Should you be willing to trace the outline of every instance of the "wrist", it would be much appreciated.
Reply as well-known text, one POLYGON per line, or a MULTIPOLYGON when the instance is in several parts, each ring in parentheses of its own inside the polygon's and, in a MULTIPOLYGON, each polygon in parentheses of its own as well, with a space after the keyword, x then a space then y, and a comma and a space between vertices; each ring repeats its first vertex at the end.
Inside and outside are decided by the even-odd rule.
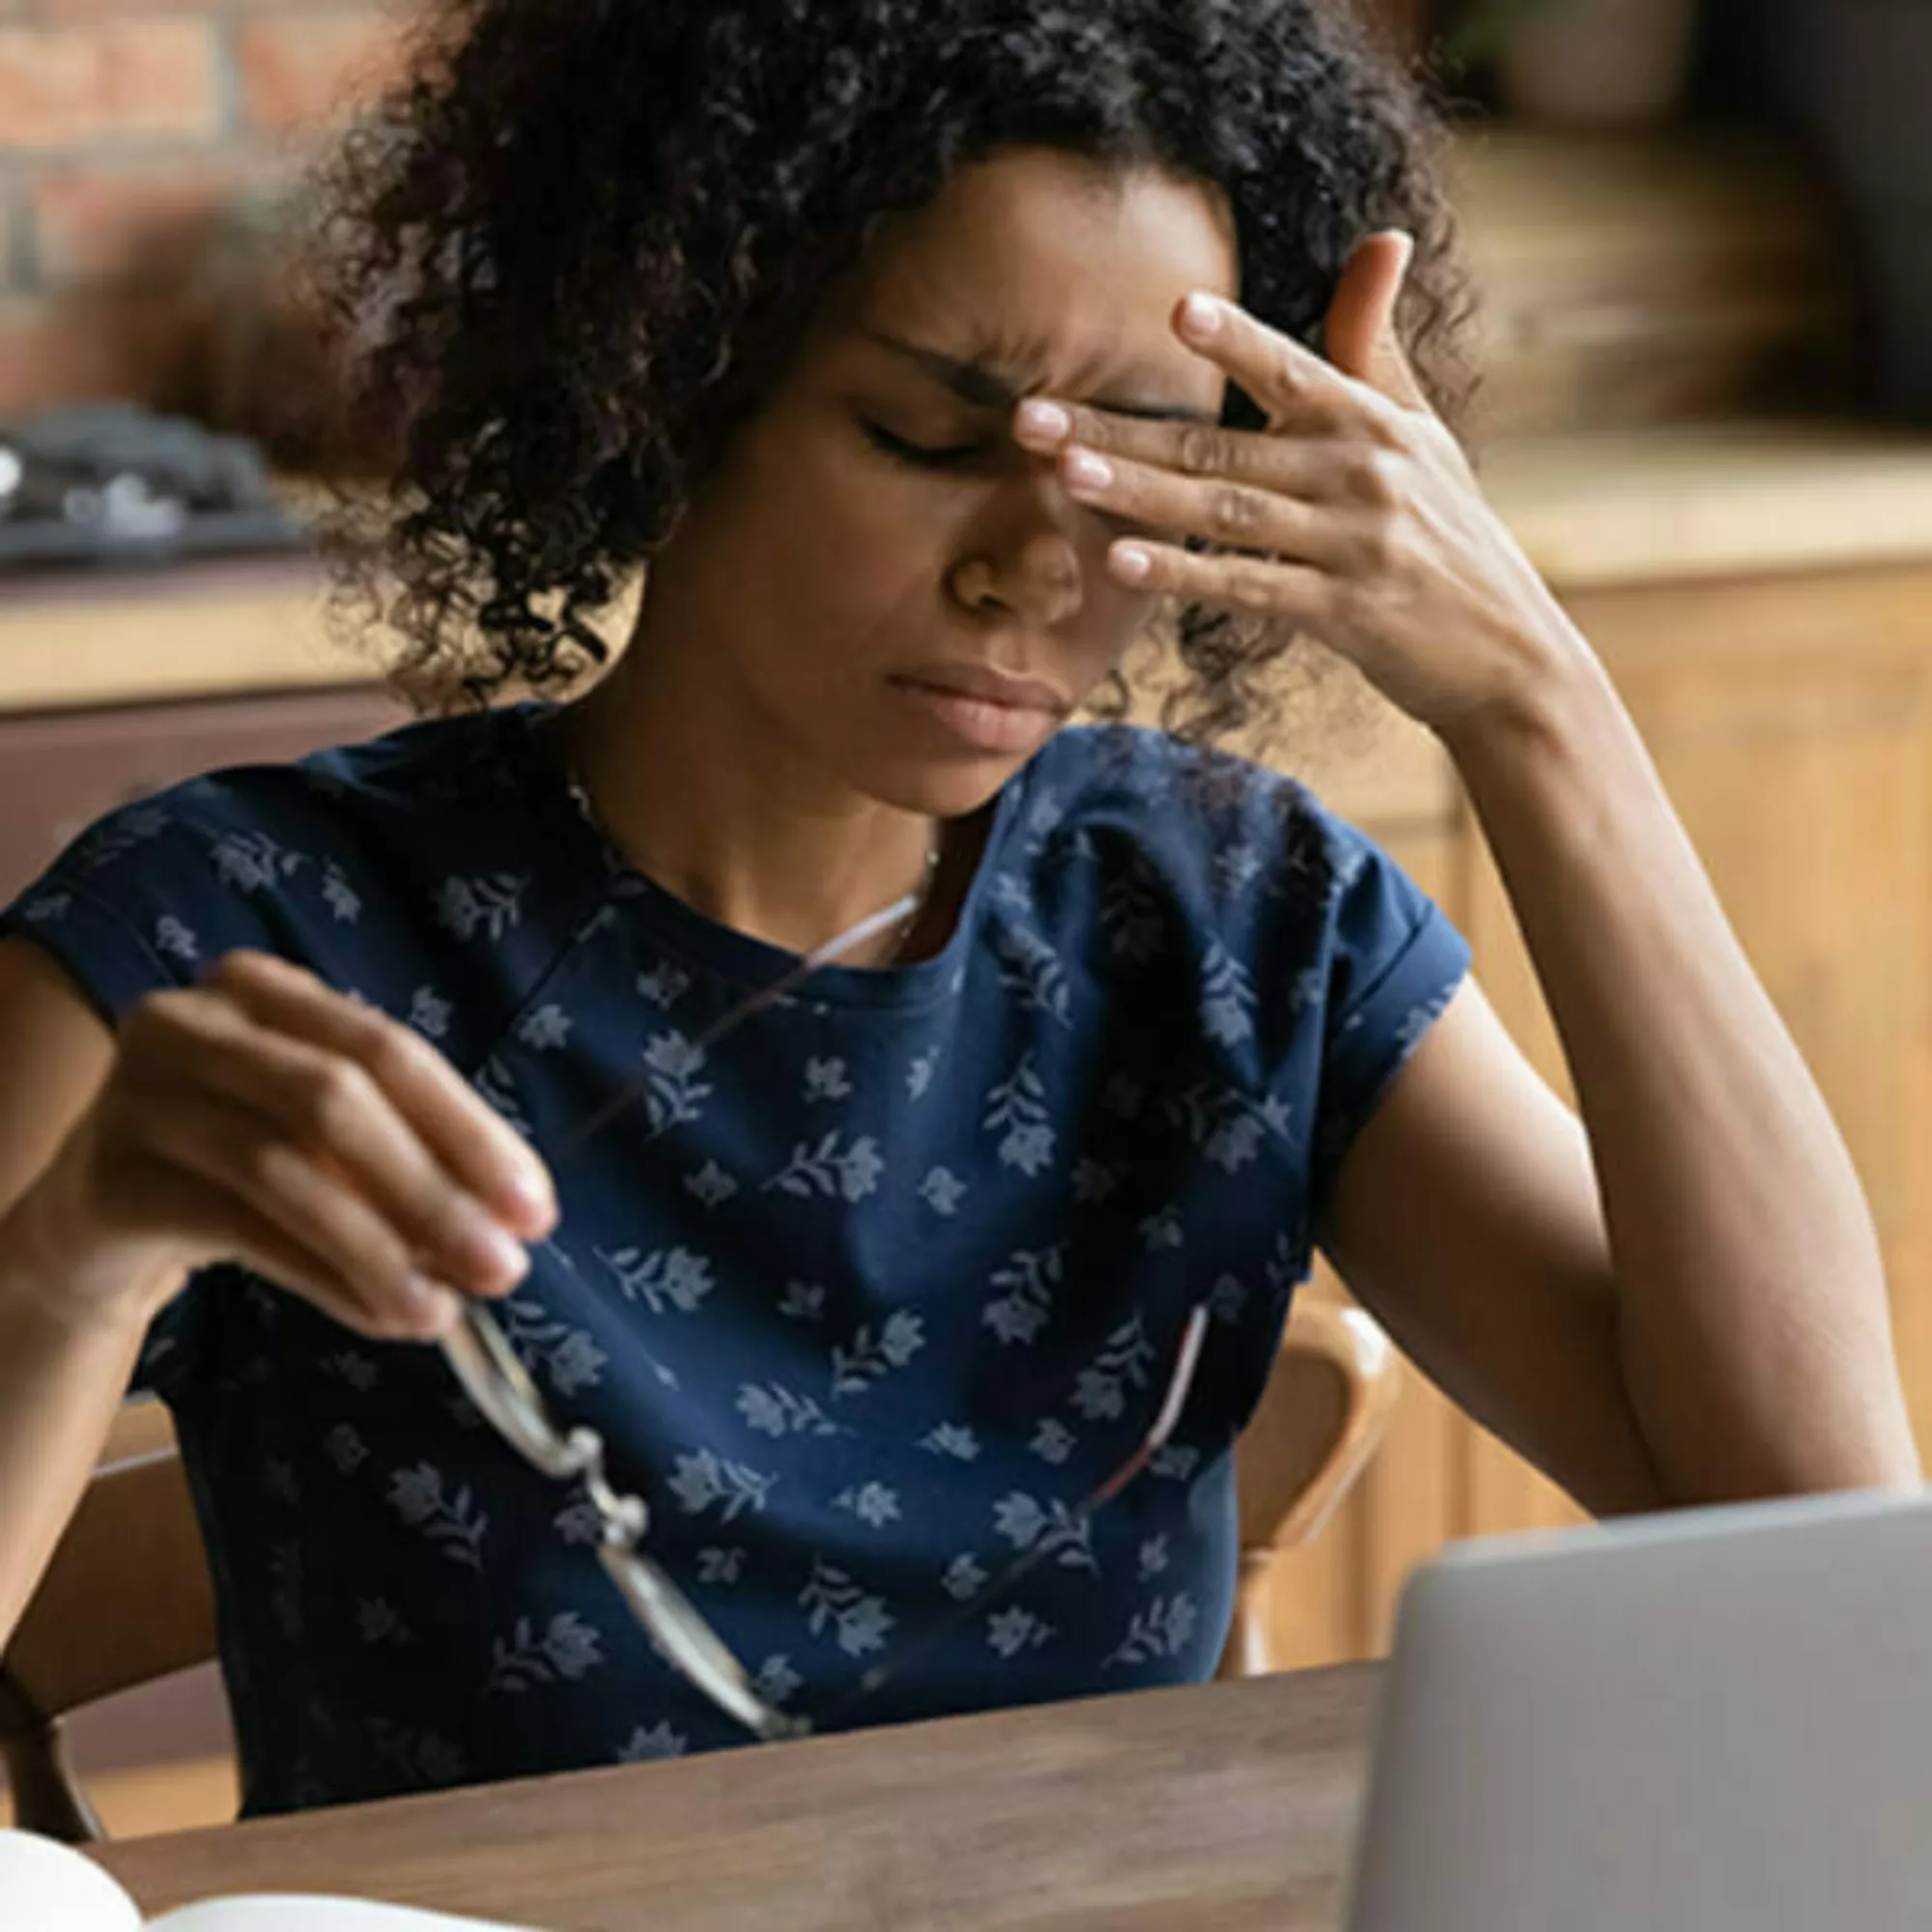
POLYGON ((188 1272, 183 1262, 147 1244, 118 1240, 102 1232, 87 1209, 71 1163, 62 1157, 0 1219, 0 1302, 70 1336, 138 1336, 181 1288, 188 1272))
POLYGON ((1471 798, 1478 804, 1556 786, 1573 788, 1591 774, 1607 777, 1628 753, 1643 754, 1635 727, 1602 665, 1579 633, 1574 635, 1574 645, 1541 654, 1537 670, 1518 681, 1507 694, 1471 710, 1437 730, 1471 798))

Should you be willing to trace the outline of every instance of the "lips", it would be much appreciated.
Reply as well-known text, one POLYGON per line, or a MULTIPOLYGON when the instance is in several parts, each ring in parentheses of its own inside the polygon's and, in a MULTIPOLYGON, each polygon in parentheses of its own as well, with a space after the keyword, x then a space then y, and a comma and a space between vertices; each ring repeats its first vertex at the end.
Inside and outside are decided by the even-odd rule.
POLYGON ((1019 678, 977 665, 948 665, 906 674, 895 682, 933 692, 1016 711, 1039 713, 1056 718, 1064 717, 1070 708, 1056 688, 1042 682, 1019 678))
POLYGON ((952 740, 979 753, 1021 756, 1038 748, 1071 709, 1054 687, 970 665, 946 665, 894 678, 893 688, 916 706, 921 715, 952 740))

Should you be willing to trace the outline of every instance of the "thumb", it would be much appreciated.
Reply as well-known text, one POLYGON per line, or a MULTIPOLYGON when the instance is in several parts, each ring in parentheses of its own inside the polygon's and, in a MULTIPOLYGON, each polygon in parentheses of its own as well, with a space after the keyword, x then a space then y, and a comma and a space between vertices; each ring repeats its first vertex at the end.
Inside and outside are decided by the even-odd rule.
POLYGON ((1370 236, 1359 244, 1343 272, 1325 323, 1325 341, 1330 361, 1345 374, 1366 383, 1403 407, 1427 412, 1432 408, 1410 365, 1396 329, 1396 311, 1415 251, 1414 238, 1401 231, 1385 231, 1370 236))

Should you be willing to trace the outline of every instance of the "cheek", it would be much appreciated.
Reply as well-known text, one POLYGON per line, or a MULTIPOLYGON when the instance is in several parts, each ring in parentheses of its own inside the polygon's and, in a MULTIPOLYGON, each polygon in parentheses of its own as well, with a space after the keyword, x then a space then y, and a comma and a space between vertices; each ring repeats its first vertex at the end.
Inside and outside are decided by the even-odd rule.
POLYGON ((955 508, 945 492, 885 474, 868 453, 831 437, 807 440, 757 465, 754 491, 759 509, 747 527, 763 526, 770 548, 760 561, 772 597, 808 597, 815 607, 872 608, 898 603, 920 585, 939 582, 957 534, 955 508))
POLYGON ((1082 547, 1083 608, 1077 628, 1081 662, 1096 664, 1095 679, 1113 668, 1151 626, 1160 607, 1160 600, 1125 586, 1109 569, 1107 559, 1113 544, 1121 539, 1117 529, 1097 529, 1082 547))
POLYGON ((707 608, 729 634, 744 671, 768 692, 804 705, 829 694, 867 652, 867 639, 882 635, 920 579, 920 567, 897 518, 838 460, 809 440, 762 436, 742 442, 705 498, 701 572, 707 608))
POLYGON ((909 639, 933 630, 935 584, 943 580, 945 529, 929 508, 908 500, 917 494, 882 486, 853 460, 808 445, 753 467, 744 474, 725 589, 747 620, 739 633, 759 685, 801 716, 828 720, 846 711, 854 681, 869 682, 880 668, 903 657, 909 639))

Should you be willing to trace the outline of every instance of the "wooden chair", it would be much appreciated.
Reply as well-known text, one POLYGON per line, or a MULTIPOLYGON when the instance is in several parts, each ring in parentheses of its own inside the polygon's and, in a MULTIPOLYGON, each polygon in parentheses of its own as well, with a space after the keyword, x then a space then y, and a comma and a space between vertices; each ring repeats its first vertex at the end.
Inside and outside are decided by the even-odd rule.
POLYGON ((1378 1446, 1400 1392, 1400 1370, 1393 1343, 1367 1313, 1303 1293, 1295 1302, 1280 1355, 1259 1407, 1236 1449, 1241 1554, 1234 1619, 1219 1669, 1221 1677, 1255 1677, 1292 1667, 1278 1634, 1297 1580, 1289 1575, 1288 1556, 1321 1533, 1378 1446))
POLYGON ((137 1401, 121 1410, 91 1484, 0 1663, 0 1741, 18 1827, 71 1843, 99 1840, 105 1833, 70 1765, 62 1729, 64 1716, 85 1705, 214 1659, 216 1646, 213 1592, 200 1534, 168 1416, 158 1403, 137 1401))

